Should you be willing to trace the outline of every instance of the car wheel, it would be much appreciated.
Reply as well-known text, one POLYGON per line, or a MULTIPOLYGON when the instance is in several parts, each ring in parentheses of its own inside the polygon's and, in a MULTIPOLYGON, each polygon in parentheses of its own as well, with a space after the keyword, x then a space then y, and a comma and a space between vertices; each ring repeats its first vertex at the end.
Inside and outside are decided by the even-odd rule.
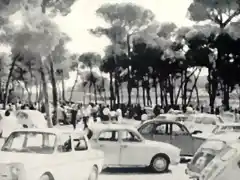
POLYGON ((157 173, 162 173, 167 171, 169 167, 170 161, 167 155, 158 155, 154 156, 151 162, 151 165, 150 166, 153 171, 157 173))
POLYGON ((40 180, 50 180, 49 176, 47 175, 42 175, 40 178, 40 180))
POLYGON ((90 174, 88 180, 97 180, 98 178, 98 170, 96 166, 95 165, 92 169, 90 174))

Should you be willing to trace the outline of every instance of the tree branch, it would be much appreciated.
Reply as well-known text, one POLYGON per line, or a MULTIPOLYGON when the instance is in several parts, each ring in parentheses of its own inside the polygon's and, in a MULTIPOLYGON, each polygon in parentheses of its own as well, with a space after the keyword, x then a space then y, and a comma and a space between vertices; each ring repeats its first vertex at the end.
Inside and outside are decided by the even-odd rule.
POLYGON ((230 16, 228 18, 223 24, 222 28, 223 26, 223 28, 227 26, 225 25, 228 25, 234 17, 238 16, 240 13, 240 9, 237 10, 230 16))

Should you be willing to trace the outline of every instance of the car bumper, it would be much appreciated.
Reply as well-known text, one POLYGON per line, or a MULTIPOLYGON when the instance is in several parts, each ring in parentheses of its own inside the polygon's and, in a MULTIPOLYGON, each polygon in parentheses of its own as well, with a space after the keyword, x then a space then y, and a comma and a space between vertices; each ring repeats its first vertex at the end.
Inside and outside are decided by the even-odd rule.
POLYGON ((181 157, 179 155, 178 157, 172 158, 171 161, 171 165, 178 165, 180 163, 181 157))
POLYGON ((189 179, 196 180, 200 180, 200 175, 197 173, 193 172, 188 169, 185 169, 185 174, 189 176, 189 179))

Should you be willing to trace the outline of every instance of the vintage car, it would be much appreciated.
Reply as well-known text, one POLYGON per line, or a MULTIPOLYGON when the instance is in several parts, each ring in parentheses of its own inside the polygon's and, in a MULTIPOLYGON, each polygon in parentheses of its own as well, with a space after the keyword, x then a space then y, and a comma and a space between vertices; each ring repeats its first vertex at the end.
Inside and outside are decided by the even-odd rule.
POLYGON ((146 139, 161 142, 165 142, 173 145, 176 146, 181 149, 181 156, 193 156, 199 147, 205 140, 206 139, 196 137, 192 135, 194 135, 202 132, 200 131, 195 131, 191 133, 189 131, 182 123, 175 121, 167 120, 169 121, 163 120, 153 119, 155 120, 150 120, 144 123, 139 127, 138 128, 139 133, 146 139))
POLYGON ((184 123, 185 126, 191 131, 199 130, 200 131, 208 133, 213 131, 212 130, 216 127, 215 126, 219 124, 223 124, 224 122, 224 120, 219 116, 217 116, 213 114, 201 113, 197 113, 199 114, 189 115, 187 120, 184 123))
POLYGON ((233 122, 231 123, 236 122, 235 114, 231 112, 224 112, 222 113, 221 113, 220 117, 221 115, 222 119, 224 119, 224 122, 233 122))
POLYGON ((192 160, 187 166, 185 173, 189 175, 191 179, 202 180, 219 180, 234 179, 238 179, 240 174, 239 172, 240 164, 240 146, 239 133, 228 133, 226 134, 217 135, 208 140, 204 143, 202 145, 199 149, 194 156, 192 160))
POLYGON ((169 113, 165 114, 161 114, 154 118, 154 119, 165 120, 179 121, 179 122, 183 121, 184 122, 188 117, 183 114, 172 114, 169 113))
POLYGON ((160 173, 168 171, 169 165, 177 165, 180 161, 180 149, 170 144, 160 142, 150 141, 143 138, 139 133, 136 128, 129 126, 117 124, 102 124, 104 125, 99 125, 93 128, 93 135, 90 141, 91 141, 92 147, 103 151, 105 155, 105 166, 110 167, 150 167, 152 171, 160 173))
POLYGON ((212 137, 213 136, 220 134, 222 134, 230 132, 240 133, 240 123, 222 123, 224 124, 219 124, 215 126, 215 127, 211 132, 207 132, 199 134, 194 135, 194 137, 196 137, 204 139, 208 139, 212 137))
POLYGON ((98 150, 92 149, 86 137, 81 132, 75 132, 65 131, 53 128, 45 129, 28 128, 28 129, 14 130, 6 140, 0 151, 0 179, 23 180, 63 180, 69 179, 74 180, 84 179, 93 180, 97 180, 98 176, 102 169, 104 160, 104 153, 98 150))

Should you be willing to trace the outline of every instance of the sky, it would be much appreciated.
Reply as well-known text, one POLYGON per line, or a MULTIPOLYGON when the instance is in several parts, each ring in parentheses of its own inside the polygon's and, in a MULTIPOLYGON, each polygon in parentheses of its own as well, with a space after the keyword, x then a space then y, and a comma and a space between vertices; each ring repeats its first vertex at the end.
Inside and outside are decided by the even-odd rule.
POLYGON ((104 38, 95 37, 88 32, 89 29, 106 24, 103 20, 96 16, 95 12, 102 4, 109 3, 113 3, 130 2, 144 7, 144 8, 152 10, 156 17, 156 20, 160 22, 173 22, 179 26, 191 25, 191 21, 186 18, 188 8, 192 0, 79 0, 72 6, 72 12, 68 16, 64 17, 60 17, 56 18, 56 21, 59 25, 62 31, 66 32, 72 39, 72 42, 68 44, 69 51, 81 53, 92 51, 100 53, 102 56, 105 46, 109 43, 107 39, 103 37, 104 38))
MULTIPOLYGON (((95 27, 100 26, 104 26, 105 22, 95 14, 96 10, 103 4, 108 3, 125 3, 129 2, 143 7, 151 10, 155 15, 156 20, 160 22, 172 22, 179 26, 190 26, 194 23, 187 18, 187 10, 192 1, 190 0, 90 0, 78 0, 73 6, 70 14, 65 17, 57 17, 55 20, 58 25, 62 31, 66 33, 71 37, 72 41, 67 45, 68 49, 72 52, 82 53, 87 52, 97 52, 103 55, 104 53, 104 49, 109 43, 108 39, 104 37, 99 38, 94 36, 90 34, 88 30, 95 27)), ((72 72, 70 75, 70 79, 66 82, 67 86, 71 86, 73 83, 75 74, 72 72)), ((200 75, 205 75, 208 73, 204 70, 200 75)))

